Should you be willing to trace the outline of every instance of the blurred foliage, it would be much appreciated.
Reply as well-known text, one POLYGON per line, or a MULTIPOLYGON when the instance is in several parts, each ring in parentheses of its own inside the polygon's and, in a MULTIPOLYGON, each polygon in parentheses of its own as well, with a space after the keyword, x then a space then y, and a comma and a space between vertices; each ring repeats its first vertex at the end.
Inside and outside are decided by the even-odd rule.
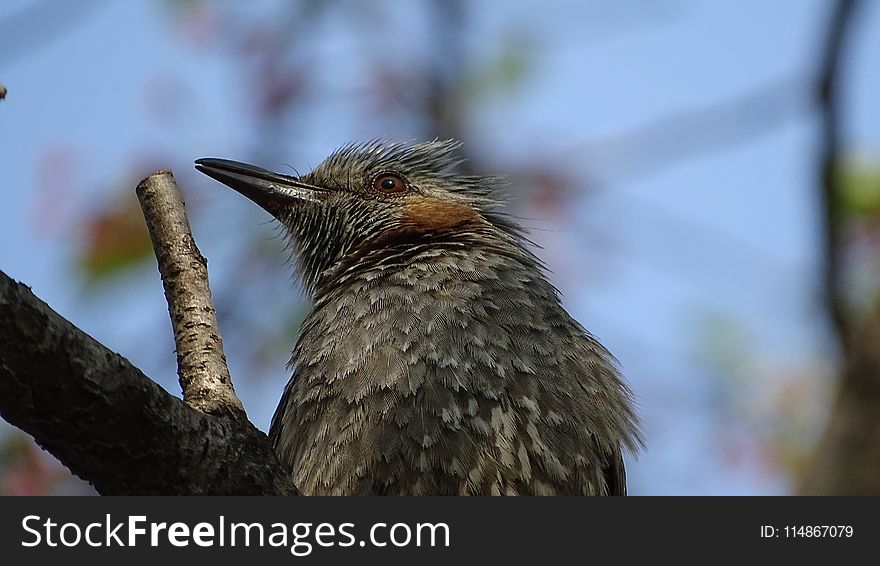
POLYGON ((875 222, 880 221, 880 157, 868 158, 863 157, 842 160, 842 164, 836 170, 838 186, 841 188, 840 199, 846 213, 853 215, 858 218, 869 219, 875 222))
POLYGON ((483 97, 489 97, 508 94, 523 86, 530 73, 535 66, 535 59, 538 55, 536 44, 527 36, 513 35, 503 42, 495 56, 482 66, 470 72, 467 77, 463 79, 462 94, 466 99, 475 101, 483 97))
POLYGON ((716 312, 705 312, 698 318, 694 333, 697 338, 694 345, 696 357, 718 378, 714 382, 714 409, 712 418, 718 431, 716 450, 731 457, 731 465, 756 465, 768 476, 784 475, 796 478, 805 471, 821 429, 816 425, 825 419, 832 367, 822 360, 807 356, 803 359, 776 359, 757 356, 753 345, 758 342, 738 320, 716 312))
POLYGON ((57 461, 39 448, 30 437, 22 433, 17 431, 0 437, 0 496, 21 495, 70 494, 86 495, 95 493, 91 488, 72 476, 68 470, 57 461))
POLYGON ((140 207, 133 191, 127 190, 116 192, 117 198, 107 205, 88 212, 88 216, 82 220, 82 240, 79 247, 78 266, 87 280, 96 281, 110 277, 153 257, 151 244, 140 207))
POLYGON ((836 182, 839 189, 839 202, 844 222, 843 229, 842 270, 841 277, 849 317, 856 321, 875 316, 880 309, 880 156, 860 154, 841 158, 835 170, 836 182))

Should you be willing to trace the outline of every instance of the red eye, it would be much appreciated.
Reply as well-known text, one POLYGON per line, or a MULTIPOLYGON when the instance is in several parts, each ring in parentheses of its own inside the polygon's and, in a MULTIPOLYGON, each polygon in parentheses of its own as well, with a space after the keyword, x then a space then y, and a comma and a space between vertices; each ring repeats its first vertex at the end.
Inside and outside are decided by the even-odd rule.
POLYGON ((398 175, 390 173, 383 173, 376 177, 373 182, 373 188, 378 192, 388 194, 401 192, 407 189, 407 184, 405 180, 398 175))

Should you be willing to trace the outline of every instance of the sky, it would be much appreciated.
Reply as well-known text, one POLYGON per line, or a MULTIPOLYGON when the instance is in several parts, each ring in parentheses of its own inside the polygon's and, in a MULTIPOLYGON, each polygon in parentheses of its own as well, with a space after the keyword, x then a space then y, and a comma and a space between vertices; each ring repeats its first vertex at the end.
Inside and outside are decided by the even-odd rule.
MULTIPOLYGON (((615 353, 639 398, 649 445, 628 467, 633 494, 778 494, 792 490, 790 478, 764 464, 748 437, 774 425, 738 412, 756 410, 791 368, 806 364, 830 375, 835 355, 819 305, 819 222, 815 164, 817 124, 809 91, 831 3, 823 1, 607 1, 483 2, 470 9, 466 37, 471 68, 492 59, 510 30, 517 30, 537 54, 527 82, 481 107, 465 125, 465 135, 501 175, 540 157, 574 164, 589 194, 549 223, 538 216, 527 221, 570 311, 615 353), (718 339, 713 321, 737 320, 722 350, 735 357, 738 346, 751 354, 741 371, 754 377, 732 384, 714 376, 719 371, 700 346, 718 339), (786 96, 768 95, 716 129, 708 111, 752 93, 775 92, 780 84, 786 96), (735 395, 747 401, 732 407, 717 398, 735 395), (705 121, 693 118, 694 110, 706 109, 705 121)), ((246 125, 251 109, 242 89, 230 88, 236 69, 220 52, 198 49, 197 38, 174 23, 167 2, 83 2, 45 27, 52 39, 35 42, 23 27, 3 29, 3 20, 36 2, 13 0, 0 7, 0 80, 10 91, 0 106, 0 164, 4 173, 0 195, 0 268, 111 349, 117 350, 176 394, 170 326, 152 336, 164 357, 137 349, 141 329, 166 312, 160 282, 151 264, 94 298, 71 274, 77 220, 82 212, 135 186, 129 176, 131 161, 174 167, 179 181, 200 184, 199 202, 250 226, 238 227, 202 216, 193 227, 214 279, 228 277, 229 230, 269 229, 259 211, 241 212, 245 201, 198 181, 187 164, 204 155, 241 159, 249 144, 246 125), (199 104, 153 106, 162 97, 198 100, 199 104), (174 154, 174 163, 155 162, 174 154)), ((359 40, 331 24, 315 49, 317 65, 339 65, 326 81, 338 97, 314 109, 306 140, 289 139, 289 163, 307 168, 349 140, 382 137, 409 139, 411 130, 352 120, 346 85, 358 82, 345 56, 359 40)), ((880 5, 870 3, 862 9, 845 71, 844 127, 846 146, 854 152, 877 155, 880 148, 880 66, 874 64, 880 51, 880 5)), ((287 373, 279 356, 277 378, 240 391, 253 421, 265 429, 287 373)), ((419 34, 418 10, 401 9, 389 23, 419 34)), ((808 434, 821 432, 822 408, 809 417, 808 434)), ((397 46, 390 44, 385 57, 406 59, 397 46)), ((271 10, 273 2, 260 1, 248 10, 271 10)), ((246 369, 230 355, 233 375, 246 369)))

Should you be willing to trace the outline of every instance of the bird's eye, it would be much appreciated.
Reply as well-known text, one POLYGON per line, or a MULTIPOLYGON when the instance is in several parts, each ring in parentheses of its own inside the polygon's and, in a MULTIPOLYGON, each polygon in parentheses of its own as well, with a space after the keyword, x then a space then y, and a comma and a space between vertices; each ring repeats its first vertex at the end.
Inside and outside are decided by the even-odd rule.
POLYGON ((401 192, 407 189, 407 183, 401 176, 391 173, 383 173, 376 177, 373 182, 373 187, 377 192, 386 194, 397 193, 401 192))

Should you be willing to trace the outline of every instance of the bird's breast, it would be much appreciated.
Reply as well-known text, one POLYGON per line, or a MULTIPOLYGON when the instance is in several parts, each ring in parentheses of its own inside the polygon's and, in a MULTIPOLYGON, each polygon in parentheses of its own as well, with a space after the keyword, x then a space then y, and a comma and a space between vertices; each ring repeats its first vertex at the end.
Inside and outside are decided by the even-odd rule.
POLYGON ((574 333, 548 284, 525 276, 477 269, 479 261, 458 261, 453 269, 432 263, 353 277, 345 291, 318 301, 304 326, 293 357, 294 373, 272 428, 277 451, 296 469, 298 487, 307 493, 449 493, 520 493, 551 492, 555 481, 576 476, 578 467, 597 466, 590 461, 595 442, 588 433, 587 418, 574 414, 585 390, 574 381, 566 384, 559 378, 570 372, 572 356, 566 353, 574 333))

